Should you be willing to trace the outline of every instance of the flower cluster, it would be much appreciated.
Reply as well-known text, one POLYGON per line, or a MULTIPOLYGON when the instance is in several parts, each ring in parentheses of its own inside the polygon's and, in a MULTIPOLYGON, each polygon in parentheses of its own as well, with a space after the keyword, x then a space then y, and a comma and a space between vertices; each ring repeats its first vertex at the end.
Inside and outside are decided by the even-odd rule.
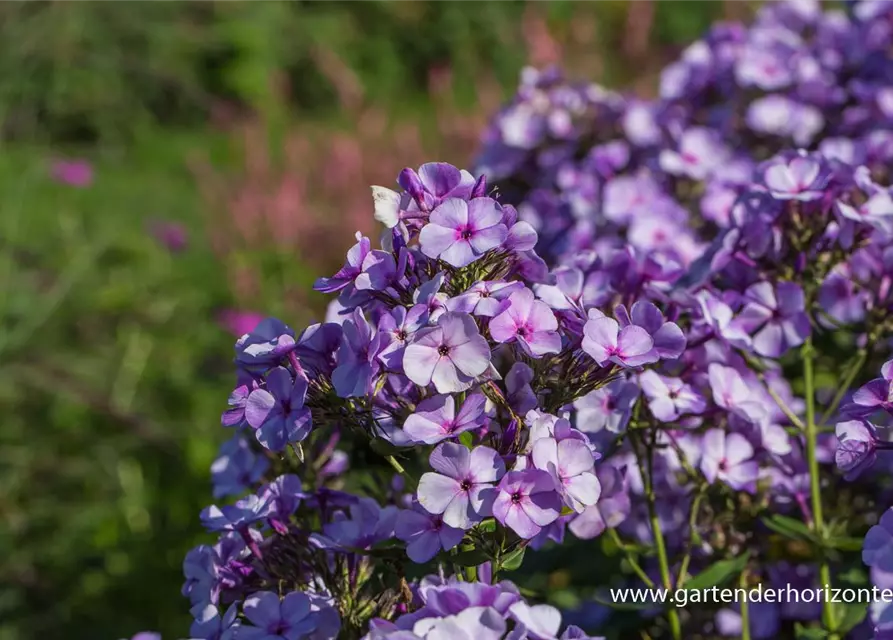
MULTIPOLYGON (((385 229, 377 245, 359 233, 341 269, 314 287, 334 297, 325 321, 297 332, 278 320, 266 319, 236 342, 237 381, 221 423, 233 432, 212 468, 216 504, 202 511, 202 522, 219 540, 190 551, 184 565, 196 639, 588 638, 618 617, 589 600, 576 615, 530 601, 503 574, 516 572, 523 587, 526 552, 563 546, 611 568, 574 587, 603 603, 605 586, 711 587, 735 579, 741 587, 810 588, 862 581, 893 585, 893 522, 877 510, 893 502, 885 432, 893 412, 889 343, 893 272, 893 4, 857 2, 848 14, 807 1, 768 3, 750 26, 719 24, 664 71, 658 100, 634 100, 594 86, 566 83, 557 71, 525 71, 517 97, 493 120, 474 174, 440 162, 401 172, 397 190, 373 186, 371 210, 385 229), (871 576, 852 557, 866 531, 863 556, 871 576), (859 384, 880 367, 883 377, 859 384)), ((761 603, 666 610, 651 603, 618 637, 868 638, 893 633, 893 610, 874 605, 870 612, 818 602, 761 603)), ((541 582, 530 598, 550 599, 541 582)))

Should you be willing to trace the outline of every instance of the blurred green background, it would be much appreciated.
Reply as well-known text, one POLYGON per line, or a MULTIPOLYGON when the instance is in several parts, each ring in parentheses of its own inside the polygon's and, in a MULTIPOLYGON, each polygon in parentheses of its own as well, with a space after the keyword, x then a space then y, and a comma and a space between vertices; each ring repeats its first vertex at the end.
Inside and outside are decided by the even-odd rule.
POLYGON ((647 92, 662 65, 717 18, 742 16, 749 8, 738 2, 519 2, 29 2, 0 4, 0 402, 0 640, 128 637, 138 630, 157 629, 167 638, 185 637, 189 625, 187 602, 179 596, 182 557, 202 536, 197 515, 210 500, 209 466, 225 434, 217 420, 232 384, 231 350, 239 314, 273 313, 297 327, 323 314, 325 299, 309 292, 313 279, 338 267, 356 229, 372 230, 369 184, 392 184, 400 168, 433 159, 468 165, 489 115, 512 93, 522 65, 561 63, 573 76, 647 92))

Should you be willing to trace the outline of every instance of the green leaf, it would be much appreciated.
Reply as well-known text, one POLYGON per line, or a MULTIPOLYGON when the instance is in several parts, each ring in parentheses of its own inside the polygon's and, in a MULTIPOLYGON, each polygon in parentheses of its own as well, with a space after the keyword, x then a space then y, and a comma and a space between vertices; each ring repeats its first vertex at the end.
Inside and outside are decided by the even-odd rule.
POLYGON ((853 603, 843 605, 844 613, 839 619, 838 625, 835 631, 841 634, 845 634, 862 622, 867 614, 868 607, 868 603, 853 603))
POLYGON ((863 540, 859 538, 849 537, 837 537, 826 540, 825 543, 827 547, 844 551, 861 551, 863 544, 863 540))
POLYGON ((495 532, 496 528, 496 522, 494 518, 488 518, 477 524, 477 528, 479 532, 486 533, 491 533, 495 532))
POLYGON ((816 541, 813 533, 806 524, 796 519, 781 515, 774 515, 769 518, 763 518, 762 521, 768 528, 786 537, 796 540, 816 541))
POLYGON ((459 437, 459 442, 469 449, 469 450, 473 448, 473 437, 471 431, 466 431, 461 433, 459 437))
POLYGON ((448 556, 448 561, 454 564, 465 567, 473 566, 477 566, 490 560, 490 558, 483 550, 477 549, 471 549, 448 556))
POLYGON ((735 575, 741 572, 744 568, 749 558, 749 553, 746 553, 733 559, 718 561, 703 571, 684 583, 684 588, 689 589, 705 589, 722 584, 735 575))
POLYGON ((500 564, 500 569, 506 571, 514 571, 521 567, 525 555, 526 547, 520 547, 520 548, 502 557, 500 564))
POLYGON ((828 637, 829 633, 825 630, 817 627, 805 627, 799 623, 795 623, 795 638, 798 640, 821 640, 828 637))

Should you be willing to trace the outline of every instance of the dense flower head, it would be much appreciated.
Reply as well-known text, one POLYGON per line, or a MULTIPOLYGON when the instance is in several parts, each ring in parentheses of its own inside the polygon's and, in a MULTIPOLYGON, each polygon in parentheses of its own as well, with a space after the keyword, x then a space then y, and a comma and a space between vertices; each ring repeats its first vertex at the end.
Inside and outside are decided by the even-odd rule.
MULTIPOLYGON (((569 544, 572 557, 623 558, 577 593, 608 585, 681 587, 691 580, 816 587, 824 576, 893 584, 890 471, 893 377, 889 338, 893 305, 893 102, 890 94, 893 6, 862 1, 844 13, 808 1, 767 3, 749 26, 719 23, 662 72, 658 97, 648 101, 565 80, 558 70, 525 71, 517 94, 491 122, 474 172, 437 162, 403 170, 392 187, 372 186, 371 215, 385 227, 378 241, 358 233, 341 269, 316 283, 315 290, 334 296, 325 321, 298 333, 274 318, 262 321, 236 343, 237 380, 220 421, 232 434, 212 467, 216 504, 201 512, 202 523, 219 541, 192 549, 183 565, 198 638, 532 639, 587 638, 599 628, 562 627, 561 588, 532 603, 505 577, 531 555, 569 544), (852 556, 865 533, 862 574, 852 556)), ((643 637, 740 637, 749 619, 751 638, 781 636, 798 624, 817 637, 893 630, 893 609, 873 605, 863 626, 848 609, 847 626, 823 607, 753 602, 751 607, 708 606, 652 612, 638 620, 643 637)), ((576 571, 558 572, 539 585, 580 581, 576 571)), ((613 619, 599 609, 597 626, 613 619)))

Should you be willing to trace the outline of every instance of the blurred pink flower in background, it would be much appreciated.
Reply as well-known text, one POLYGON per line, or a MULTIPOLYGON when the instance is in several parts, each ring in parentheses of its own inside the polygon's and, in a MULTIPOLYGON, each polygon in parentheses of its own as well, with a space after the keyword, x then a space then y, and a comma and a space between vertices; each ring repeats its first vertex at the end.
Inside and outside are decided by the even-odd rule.
POLYGON ((235 336, 239 337, 252 331, 266 316, 260 313, 249 311, 243 311, 232 309, 228 309, 221 311, 218 315, 218 322, 220 326, 235 336))
POLYGON ((92 166, 88 161, 81 159, 74 159, 72 160, 57 160, 53 162, 51 169, 51 174, 54 179, 59 182, 67 185, 81 188, 89 186, 93 181, 93 170, 92 166))
POLYGON ((184 226, 179 223, 161 220, 157 220, 150 223, 149 228, 151 234, 155 237, 156 241, 172 253, 179 253, 185 250, 188 245, 188 235, 184 226))

